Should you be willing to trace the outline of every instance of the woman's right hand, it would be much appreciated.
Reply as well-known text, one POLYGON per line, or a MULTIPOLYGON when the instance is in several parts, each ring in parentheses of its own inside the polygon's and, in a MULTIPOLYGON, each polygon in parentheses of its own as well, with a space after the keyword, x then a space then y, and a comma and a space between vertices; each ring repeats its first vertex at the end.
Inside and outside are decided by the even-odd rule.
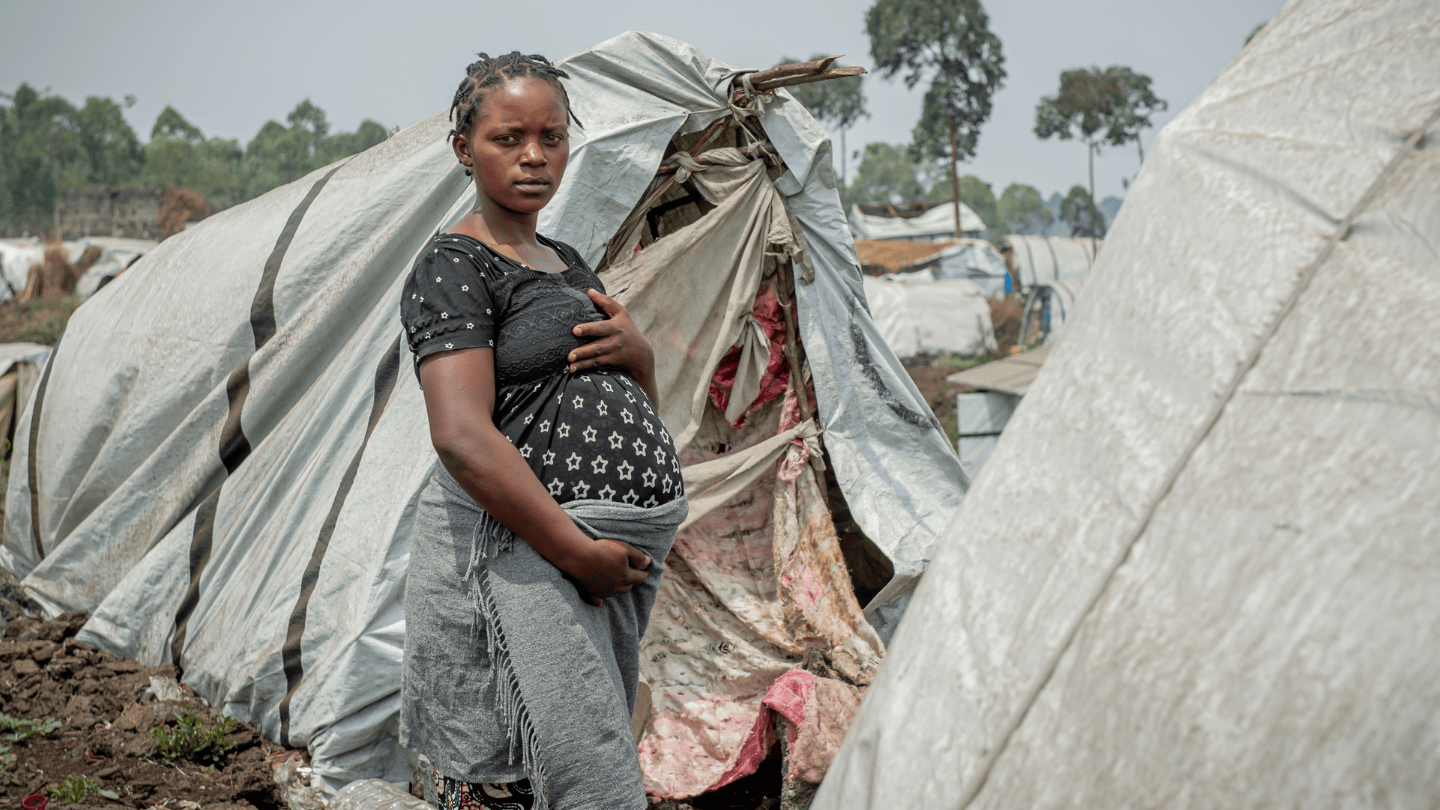
POLYGON ((604 599, 628 592, 636 585, 646 580, 650 574, 651 556, 630 544, 620 540, 605 538, 597 538, 580 558, 566 567, 565 572, 576 585, 582 597, 596 606, 601 605, 604 599))

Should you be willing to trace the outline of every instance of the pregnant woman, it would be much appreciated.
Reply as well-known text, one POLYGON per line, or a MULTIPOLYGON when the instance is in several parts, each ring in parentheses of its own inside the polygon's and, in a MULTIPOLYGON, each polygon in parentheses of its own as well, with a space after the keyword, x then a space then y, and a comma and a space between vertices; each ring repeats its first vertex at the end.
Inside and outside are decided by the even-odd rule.
POLYGON ((665 558, 687 509, 675 448, 658 414, 652 350, 624 307, 606 295, 601 281, 574 248, 536 233, 537 213, 551 200, 567 168, 571 114, 560 71, 542 57, 514 53, 471 63, 452 104, 454 155, 475 179, 474 209, 424 248, 404 287, 401 316, 424 394, 433 445, 440 461, 418 501, 408 582, 401 712, 401 742, 431 760, 442 808, 645 808, 646 802, 630 721, 638 686, 638 654, 665 558))

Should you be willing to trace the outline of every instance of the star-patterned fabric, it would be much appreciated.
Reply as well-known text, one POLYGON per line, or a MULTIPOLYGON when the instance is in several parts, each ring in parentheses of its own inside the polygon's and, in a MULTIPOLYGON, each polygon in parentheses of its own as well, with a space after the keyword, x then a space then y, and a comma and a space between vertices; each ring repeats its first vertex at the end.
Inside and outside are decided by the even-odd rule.
POLYGON ((404 287, 401 318, 418 368, 419 359, 436 352, 472 348, 494 350, 497 381, 495 423, 559 503, 588 498, 654 507, 684 494, 674 446, 652 402, 627 372, 619 369, 591 369, 572 375, 565 360, 569 352, 586 342, 570 332, 576 324, 606 318, 585 293, 590 287, 604 292, 603 283, 570 246, 541 237, 568 265, 564 272, 538 272, 465 235, 441 234, 422 253, 404 287))

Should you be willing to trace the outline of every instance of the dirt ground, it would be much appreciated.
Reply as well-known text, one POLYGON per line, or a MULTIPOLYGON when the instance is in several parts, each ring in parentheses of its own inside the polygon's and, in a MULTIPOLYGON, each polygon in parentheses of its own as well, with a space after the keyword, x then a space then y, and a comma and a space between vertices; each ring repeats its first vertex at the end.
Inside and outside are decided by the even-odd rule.
POLYGON ((12 300, 0 303, 0 343, 27 342, 54 345, 58 340, 70 317, 80 304, 79 299, 72 295, 67 297, 38 299, 20 305, 12 300))
POLYGON ((945 354, 933 356, 902 358, 902 363, 953 444, 958 438, 956 410, 956 394, 971 391, 971 387, 952 384, 945 379, 950 374, 1010 355, 1017 342, 1024 300, 1018 296, 990 300, 992 322, 998 347, 994 353, 971 357, 945 354))
POLYGON ((217 711, 187 693, 182 701, 160 701, 149 694, 153 678, 173 678, 176 672, 170 663, 150 668, 76 642, 73 637, 88 617, 82 612, 47 621, 23 617, 9 621, 0 643, 0 722, 12 731, 0 743, 9 746, 8 755, 0 755, 0 793, 7 807, 19 807, 26 796, 49 794, 48 810, 62 810, 68 806, 60 801, 61 784, 79 774, 115 799, 92 792, 83 793, 84 807, 159 807, 168 810, 281 810, 286 806, 276 787, 272 772, 287 758, 303 757, 303 752, 288 751, 261 738, 253 726, 241 724, 223 738, 223 747, 231 749, 215 762, 197 762, 183 756, 168 762, 157 748, 156 732, 175 733, 177 711, 195 713, 201 729, 215 727, 217 711), (51 718, 59 722, 30 729, 15 720, 43 721, 51 718))
MULTIPOLYGON (((23 616, 9 620, 0 643, 0 738, 0 772, 0 803, 17 809, 25 798, 37 794, 48 796, 47 810, 132 807, 165 810, 287 810, 286 802, 274 780, 274 771, 290 758, 308 765, 303 751, 285 749, 262 738, 253 726, 242 723, 222 739, 230 750, 216 763, 183 758, 166 761, 157 745, 156 732, 175 732, 178 712, 194 712, 202 728, 216 726, 218 712, 187 692, 183 701, 162 701, 151 695, 151 678, 174 679, 176 672, 171 663, 150 668, 79 643, 73 638, 89 616, 81 611, 45 621, 23 616), (78 775, 90 778, 96 791, 106 791, 115 798, 88 791, 79 805, 62 802, 63 784, 78 775), (25 729, 47 720, 57 720, 54 728, 25 729), (3 731, 22 738, 13 742, 3 731)), ((686 802, 658 802, 651 805, 656 810, 779 810, 781 782, 779 755, 767 759, 754 774, 720 790, 686 802)), ((10 609, 13 594, 2 593, 0 599, 10 609)))

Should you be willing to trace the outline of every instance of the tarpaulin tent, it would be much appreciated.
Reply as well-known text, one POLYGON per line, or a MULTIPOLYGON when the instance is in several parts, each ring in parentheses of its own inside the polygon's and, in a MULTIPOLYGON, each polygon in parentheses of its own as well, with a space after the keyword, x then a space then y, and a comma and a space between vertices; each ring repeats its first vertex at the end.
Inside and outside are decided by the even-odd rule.
POLYGON ((900 357, 945 353, 976 355, 997 349, 988 301, 980 287, 968 279, 935 279, 932 270, 923 270, 911 273, 863 277, 863 284, 873 321, 888 346, 900 357))
POLYGON ((1000 245, 1018 283, 1024 288, 1047 282, 1066 282, 1079 286, 1095 263, 1103 240, 1093 238, 1053 237, 1011 234, 1000 240, 1000 245))
MULTIPOLYGON (((18 430, 0 560, 47 611, 90 609, 82 640, 147 662, 174 659, 196 692, 283 743, 309 746, 318 776, 331 786, 368 775, 406 782, 411 771, 394 738, 410 521, 415 498, 434 461, 420 394, 398 326, 399 288, 418 250, 474 204, 470 184, 445 141, 449 123, 439 114, 366 151, 213 217, 167 240, 78 309, 18 430)), ((633 312, 656 348, 663 415, 680 449, 693 508, 670 562, 642 659, 655 704, 641 752, 649 788, 661 796, 689 796, 744 774, 774 732, 760 703, 780 676, 804 663, 829 679, 810 694, 841 694, 869 681, 889 632, 962 493, 958 463, 925 403, 869 319, 822 128, 787 94, 732 96, 735 70, 664 36, 628 33, 562 60, 579 128, 564 183, 541 219, 541 231, 575 245, 633 312)))
POLYGON ((884 239, 929 241, 982 234, 987 227, 977 214, 964 203, 960 203, 960 220, 961 234, 955 234, 955 205, 952 201, 931 206, 916 216, 891 216, 867 213, 858 205, 852 206, 849 216, 849 222, 856 239, 880 240, 884 239))
POLYGON ((1440 6, 1429 0, 1292 0, 1158 137, 1065 330, 943 539, 813 808, 1167 807, 1432 807, 1440 805, 1440 649, 1440 362, 1440 336, 1432 314, 1440 304, 1440 6))

